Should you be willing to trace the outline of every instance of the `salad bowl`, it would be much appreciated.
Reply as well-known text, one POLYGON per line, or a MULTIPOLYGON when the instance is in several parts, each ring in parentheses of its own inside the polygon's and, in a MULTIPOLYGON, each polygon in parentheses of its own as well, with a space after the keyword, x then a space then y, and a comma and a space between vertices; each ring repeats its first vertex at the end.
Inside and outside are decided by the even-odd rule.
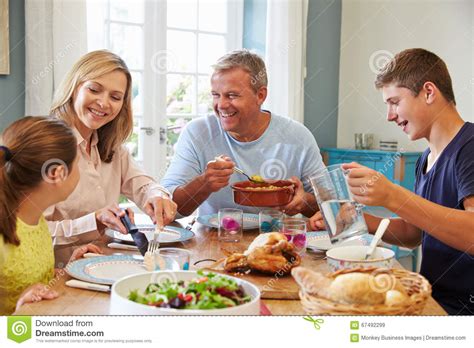
MULTIPOLYGON (((260 311, 260 292, 258 288, 250 282, 237 278, 220 274, 214 274, 214 276, 224 278, 226 282, 235 282, 246 295, 247 302, 230 307, 205 309, 187 309, 169 308, 156 305, 145 304, 139 302, 150 302, 157 301, 157 297, 149 296, 145 295, 145 291, 150 284, 175 284, 182 281, 186 284, 191 283, 197 279, 208 278, 195 271, 157 271, 137 274, 123 278, 114 283, 111 290, 110 314, 113 315, 259 315, 260 311)), ((183 298, 180 294, 178 297, 182 300, 183 298)), ((212 292, 212 297, 216 294, 212 292)))

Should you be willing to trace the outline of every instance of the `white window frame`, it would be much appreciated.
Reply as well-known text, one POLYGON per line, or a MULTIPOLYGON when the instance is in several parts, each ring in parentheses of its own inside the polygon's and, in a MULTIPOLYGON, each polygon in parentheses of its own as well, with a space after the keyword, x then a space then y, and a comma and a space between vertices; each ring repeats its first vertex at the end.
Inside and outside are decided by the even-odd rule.
MULTIPOLYGON (((142 72, 142 83, 140 87, 143 108, 142 115, 135 115, 138 126, 134 130, 138 135, 139 154, 138 159, 143 165, 146 172, 159 180, 165 175, 167 162, 166 127, 168 118, 195 118, 203 115, 198 115, 197 104, 193 108, 195 114, 186 114, 170 115, 166 114, 167 74, 174 73, 196 77, 193 103, 197 103, 198 93, 199 77, 209 75, 198 72, 197 59, 196 55, 196 72, 188 73, 163 71, 163 73, 157 73, 152 66, 153 59, 160 55, 160 66, 166 67, 167 30, 175 30, 216 35, 216 33, 197 29, 189 29, 177 27, 167 28, 167 0, 145 0, 144 24, 125 21, 110 20, 110 0, 107 0, 106 13, 104 19, 104 32, 106 48, 110 48, 110 24, 114 23, 129 26, 142 26, 144 35, 143 69, 129 69, 133 72, 142 72), (165 142, 160 141, 160 137, 165 138, 165 142)), ((226 51, 242 48, 243 34, 243 15, 244 9, 243 0, 229 0, 227 15, 227 33, 223 33, 226 43, 226 51)))

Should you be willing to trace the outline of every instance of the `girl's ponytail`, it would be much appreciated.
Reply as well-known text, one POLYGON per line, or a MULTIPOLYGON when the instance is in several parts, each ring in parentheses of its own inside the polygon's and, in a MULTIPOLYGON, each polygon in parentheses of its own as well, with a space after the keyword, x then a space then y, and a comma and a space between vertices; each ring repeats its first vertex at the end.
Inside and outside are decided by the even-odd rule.
POLYGON ((13 191, 6 172, 9 164, 13 157, 10 150, 5 146, 0 146, 0 232, 4 237, 4 242, 12 244, 19 245, 19 240, 15 232, 16 228, 16 213, 10 208, 18 205, 18 197, 13 191))

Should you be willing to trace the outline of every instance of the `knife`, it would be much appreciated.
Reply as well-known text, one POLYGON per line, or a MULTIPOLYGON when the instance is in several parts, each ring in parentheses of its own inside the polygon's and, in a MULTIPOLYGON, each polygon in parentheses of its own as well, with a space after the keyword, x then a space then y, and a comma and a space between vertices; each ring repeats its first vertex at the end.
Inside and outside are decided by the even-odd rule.
POLYGON ((191 231, 193 226, 196 221, 196 220, 197 219, 195 215, 192 220, 189 222, 185 228, 187 230, 191 231))
POLYGON ((134 242, 141 254, 144 256, 147 251, 148 247, 148 240, 146 236, 141 231, 140 233, 138 229, 131 221, 127 210, 122 210, 125 212, 125 216, 121 217, 120 218, 121 222, 123 223, 128 233, 131 235, 134 242))

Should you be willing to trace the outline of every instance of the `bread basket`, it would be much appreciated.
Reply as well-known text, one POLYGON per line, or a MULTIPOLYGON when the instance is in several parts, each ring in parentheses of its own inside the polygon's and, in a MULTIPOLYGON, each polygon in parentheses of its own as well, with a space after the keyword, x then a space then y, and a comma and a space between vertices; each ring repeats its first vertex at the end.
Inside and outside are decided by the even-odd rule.
POLYGON ((424 308, 427 301, 431 294, 431 286, 427 280, 420 274, 401 269, 363 268, 357 268, 353 269, 346 269, 338 271, 328 276, 334 278, 340 275, 355 272, 374 274, 382 274, 392 275, 397 278, 409 296, 409 300, 401 304, 390 306, 383 304, 374 305, 348 304, 337 303, 325 298, 306 293, 301 289, 299 295, 305 312, 312 315, 420 315, 424 308))

